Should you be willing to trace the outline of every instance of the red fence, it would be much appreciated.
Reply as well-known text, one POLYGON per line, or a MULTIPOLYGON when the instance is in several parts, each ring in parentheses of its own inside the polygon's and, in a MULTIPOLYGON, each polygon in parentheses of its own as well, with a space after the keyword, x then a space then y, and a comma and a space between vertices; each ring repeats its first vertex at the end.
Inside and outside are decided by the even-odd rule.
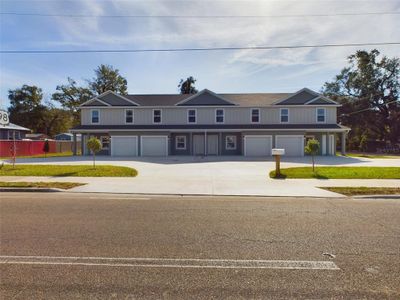
MULTIPOLYGON (((17 156, 25 156, 40 155, 44 154, 43 148, 45 141, 15 141, 16 148, 16 152, 17 156)), ((14 142, 5 140, 0 140, 0 157, 12 157, 14 142)), ((53 153, 57 152, 56 141, 49 141, 50 150, 49 153, 53 153)))

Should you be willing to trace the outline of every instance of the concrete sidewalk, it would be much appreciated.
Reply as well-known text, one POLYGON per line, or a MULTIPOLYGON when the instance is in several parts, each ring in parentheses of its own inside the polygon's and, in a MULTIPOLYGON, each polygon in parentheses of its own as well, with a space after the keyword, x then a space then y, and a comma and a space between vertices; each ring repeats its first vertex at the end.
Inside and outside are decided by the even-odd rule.
POLYGON ((342 179, 325 179, 321 180, 315 179, 287 179, 281 180, 262 178, 254 178, 247 180, 240 179, 236 180, 218 180, 218 175, 211 176, 207 179, 203 178, 201 184, 189 181, 163 180, 156 180, 152 182, 144 178, 114 178, 82 177, 2 177, 1 181, 22 182, 22 181, 35 182, 41 181, 48 182, 82 182, 88 184, 83 186, 72 188, 69 192, 87 192, 110 193, 157 194, 207 195, 224 195, 247 196, 287 196, 310 197, 342 197, 342 195, 324 190, 317 187, 335 186, 350 186, 357 187, 361 186, 372 187, 400 187, 400 180, 352 179, 354 180, 342 179))
MULTIPOLYGON (((307 179, 292 179, 278 180, 269 178, 269 172, 274 169, 275 164, 272 158, 267 159, 263 158, 227 157, 183 157, 151 158, 125 158, 103 157, 98 158, 97 163, 117 165, 136 168, 139 173, 136 178, 60 177, 0 177, 1 181, 60 181, 83 182, 88 184, 69 190, 73 192, 130 193, 151 194, 217 195, 258 196, 293 196, 316 197, 337 197, 342 195, 317 188, 324 186, 357 186, 400 187, 400 180, 329 180, 307 179)), ((331 166, 400 166, 400 159, 365 159, 342 157, 317 157, 318 166, 326 165, 331 166)), ((91 164, 91 157, 59 157, 61 158, 19 160, 19 163, 54 164, 91 164)), ((282 168, 300 166, 310 166, 310 157, 293 158, 285 157, 282 163, 282 168)))

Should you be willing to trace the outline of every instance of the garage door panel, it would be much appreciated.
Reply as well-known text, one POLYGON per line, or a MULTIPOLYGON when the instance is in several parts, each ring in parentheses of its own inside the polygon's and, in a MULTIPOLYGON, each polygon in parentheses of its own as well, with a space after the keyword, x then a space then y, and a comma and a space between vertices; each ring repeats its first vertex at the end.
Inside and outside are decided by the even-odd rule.
POLYGON ((137 156, 138 154, 138 138, 135 136, 112 136, 111 139, 111 155, 114 156, 137 156))
POLYGON ((281 148, 285 149, 285 156, 303 156, 304 154, 304 137, 302 136, 276 136, 276 148, 281 148))
POLYGON ((163 136, 143 136, 141 139, 141 155, 144 156, 167 156, 168 147, 168 142, 167 137, 163 136))
POLYGON ((248 156, 271 156, 272 148, 272 137, 270 136, 245 136, 245 155, 248 156))

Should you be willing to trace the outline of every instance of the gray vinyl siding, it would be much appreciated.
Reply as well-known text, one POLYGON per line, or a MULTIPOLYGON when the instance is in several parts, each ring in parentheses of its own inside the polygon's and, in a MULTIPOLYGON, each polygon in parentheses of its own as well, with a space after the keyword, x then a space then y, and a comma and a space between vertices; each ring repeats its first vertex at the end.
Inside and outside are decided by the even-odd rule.
MULTIPOLYGON (((289 124, 316 124, 316 107, 289 107, 289 124)), ((217 107, 224 109, 224 124, 251 124, 249 107, 217 107)), ((99 125, 125 125, 125 108, 95 108, 100 111, 100 121, 99 125)), ((176 125, 181 124, 187 124, 187 113, 188 107, 181 107, 179 108, 161 108, 162 112, 162 124, 176 125)), ((266 107, 260 108, 260 124, 280 124, 280 110, 282 107, 266 107)), ((216 107, 194 107, 197 112, 196 123, 201 125, 208 124, 216 124, 215 119, 215 113, 216 107)), ((153 108, 138 108, 132 107, 134 114, 134 124, 141 125, 153 125, 153 108)), ((320 106, 326 109, 326 124, 336 124, 336 107, 332 107, 320 106)), ((81 125, 91 125, 91 111, 93 108, 82 108, 81 113, 81 125)))

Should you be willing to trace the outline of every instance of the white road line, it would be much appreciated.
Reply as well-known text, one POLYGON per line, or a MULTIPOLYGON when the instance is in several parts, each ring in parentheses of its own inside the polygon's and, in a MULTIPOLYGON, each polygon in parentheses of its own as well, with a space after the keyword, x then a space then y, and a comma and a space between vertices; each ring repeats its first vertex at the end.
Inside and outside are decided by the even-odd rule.
POLYGON ((333 261, 306 261, 284 260, 244 260, 222 259, 197 259, 165 258, 121 258, 99 257, 63 257, 41 256, 0 256, 0 264, 35 265, 66 265, 89 266, 124 267, 164 268, 204 268, 227 269, 274 269, 331 270, 340 270, 333 261))

